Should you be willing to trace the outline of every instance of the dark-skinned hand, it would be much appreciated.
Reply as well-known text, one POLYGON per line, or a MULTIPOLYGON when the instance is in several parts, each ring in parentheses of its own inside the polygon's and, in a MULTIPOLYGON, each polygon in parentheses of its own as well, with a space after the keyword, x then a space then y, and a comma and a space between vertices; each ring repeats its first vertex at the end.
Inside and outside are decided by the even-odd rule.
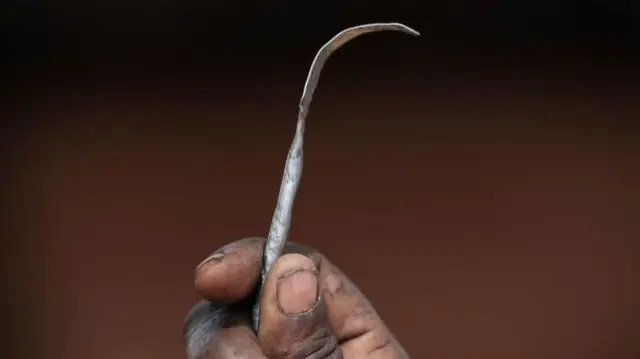
POLYGON ((272 267, 265 282, 261 297, 259 333, 255 334, 251 327, 251 308, 260 276, 264 239, 258 238, 248 238, 227 245, 212 254, 196 268, 195 287, 205 300, 193 307, 186 318, 184 332, 189 359, 308 359, 337 358, 354 359, 402 359, 408 356, 359 289, 338 269, 321 254, 305 247, 294 244, 288 244, 283 254, 272 267))

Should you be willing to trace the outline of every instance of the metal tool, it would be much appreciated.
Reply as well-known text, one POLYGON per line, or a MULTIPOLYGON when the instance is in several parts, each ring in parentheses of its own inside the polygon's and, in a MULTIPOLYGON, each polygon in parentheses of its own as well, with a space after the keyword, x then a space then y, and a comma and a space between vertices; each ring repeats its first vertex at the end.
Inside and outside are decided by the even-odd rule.
MULTIPOLYGON (((419 37, 419 32, 399 23, 372 23, 353 27, 343 30, 322 46, 314 58, 305 83, 299 106, 297 125, 294 137, 286 160, 285 167, 277 203, 272 220, 264 251, 264 257, 261 281, 262 286, 271 267, 281 254, 288 238, 291 223, 293 204, 301 180, 303 165, 303 138, 305 127, 305 123, 312 97, 315 91, 322 68, 331 54, 340 47, 349 41, 363 34, 381 31, 398 31, 419 37)), ((260 304, 258 298, 253 309, 253 328, 257 334, 259 326, 260 304)))

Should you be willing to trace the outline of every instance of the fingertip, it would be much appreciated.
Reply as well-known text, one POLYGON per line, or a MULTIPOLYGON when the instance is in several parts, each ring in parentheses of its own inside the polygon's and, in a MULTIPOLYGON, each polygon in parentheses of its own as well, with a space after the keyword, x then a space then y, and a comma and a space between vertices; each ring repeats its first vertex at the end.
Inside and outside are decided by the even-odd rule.
POLYGON ((260 331, 264 330, 269 332, 282 330, 282 325, 291 318, 311 316, 320 298, 318 271, 312 260, 304 255, 293 253, 284 255, 275 262, 268 274, 262 291, 260 304, 261 308, 260 331))
POLYGON ((337 340, 333 333, 332 326, 326 311, 320 291, 319 273, 312 259, 300 254, 286 254, 276 261, 268 274, 263 288, 260 306, 260 325, 258 335, 260 341, 268 357, 285 357, 295 346, 296 356, 307 357, 310 352, 324 358, 340 352, 337 340))
POLYGON ((281 313, 287 316, 298 316, 304 314, 313 310, 319 298, 319 290, 318 271, 311 259, 305 256, 298 254, 291 254, 283 257, 279 262, 272 274, 276 281, 275 286, 275 298, 279 309, 281 313))
POLYGON ((291 273, 301 271, 303 270, 317 272, 317 269, 312 259, 305 255, 298 253, 291 253, 283 255, 274 263, 269 272, 266 279, 267 283, 277 281, 281 278, 291 275, 291 273))
POLYGON ((194 282, 196 290, 203 298, 212 302, 223 303, 231 303, 245 298, 253 293, 259 279, 262 262, 262 252, 264 239, 252 237, 240 240, 225 246, 217 251, 202 262, 196 267, 194 282))

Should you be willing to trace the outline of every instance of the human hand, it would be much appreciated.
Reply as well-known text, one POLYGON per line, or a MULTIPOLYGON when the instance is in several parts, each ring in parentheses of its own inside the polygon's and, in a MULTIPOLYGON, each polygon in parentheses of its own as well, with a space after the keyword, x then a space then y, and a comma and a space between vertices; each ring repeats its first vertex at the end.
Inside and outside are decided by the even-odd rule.
POLYGON ((254 333, 251 327, 251 310, 260 276, 265 239, 247 238, 227 245, 215 252, 198 266, 195 273, 195 287, 205 300, 193 307, 185 319, 184 333, 189 359, 229 359, 233 358, 256 359, 322 359, 326 358, 365 359, 400 359, 409 358, 407 354, 388 329, 369 302, 352 282, 320 253, 293 243, 287 245, 282 256, 272 267, 265 281, 260 300, 260 324, 258 334, 254 333))

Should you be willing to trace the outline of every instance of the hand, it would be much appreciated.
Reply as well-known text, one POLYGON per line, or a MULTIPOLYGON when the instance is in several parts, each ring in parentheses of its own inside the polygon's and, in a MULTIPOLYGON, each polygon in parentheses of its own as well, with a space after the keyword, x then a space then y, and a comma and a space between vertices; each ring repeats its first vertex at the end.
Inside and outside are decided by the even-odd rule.
POLYGON ((184 332, 189 359, 229 359, 234 358, 257 359, 321 359, 325 358, 368 359, 395 359, 408 358, 406 352, 389 331, 369 302, 354 284, 322 255, 310 249, 292 243, 287 246, 283 255, 273 266, 265 282, 261 297, 259 334, 255 334, 251 328, 251 309, 260 275, 264 239, 248 238, 230 244, 217 251, 198 266, 195 275, 196 290, 206 299, 194 307, 186 317, 184 332))

